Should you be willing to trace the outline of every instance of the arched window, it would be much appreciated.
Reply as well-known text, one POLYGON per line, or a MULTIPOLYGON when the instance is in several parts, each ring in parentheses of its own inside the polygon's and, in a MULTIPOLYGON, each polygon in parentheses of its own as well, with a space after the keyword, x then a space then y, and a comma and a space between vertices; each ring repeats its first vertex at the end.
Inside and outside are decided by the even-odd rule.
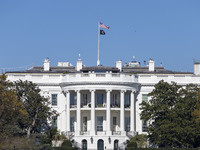
POLYGON ((82 140, 82 150, 87 150, 87 140, 83 139, 85 140, 82 140))
POLYGON ((98 140, 97 146, 97 150, 104 150, 104 142, 101 138, 100 140, 98 140))
POLYGON ((115 140, 114 143, 114 150, 118 150, 118 140, 115 140))

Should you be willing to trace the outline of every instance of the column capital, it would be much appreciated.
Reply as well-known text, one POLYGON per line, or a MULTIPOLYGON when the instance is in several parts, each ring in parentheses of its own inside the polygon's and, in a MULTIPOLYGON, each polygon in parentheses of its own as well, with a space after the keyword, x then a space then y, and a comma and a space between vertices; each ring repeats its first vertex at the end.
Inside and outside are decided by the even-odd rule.
POLYGON ((66 94, 66 90, 62 90, 61 93, 66 94))
POLYGON ((91 92, 95 92, 97 90, 93 89, 88 90, 91 92))
POLYGON ((63 90, 59 93, 62 94, 62 93, 66 96, 67 93, 68 95, 69 91, 67 90, 63 90))
POLYGON ((136 90, 132 90, 131 93, 136 94, 137 91, 136 90))
POLYGON ((76 90, 74 91, 80 93, 80 90, 76 90))
POLYGON ((112 90, 110 89, 106 89, 106 92, 112 92, 112 90))
POLYGON ((124 89, 123 89, 119 92, 124 93, 127 91, 124 89))

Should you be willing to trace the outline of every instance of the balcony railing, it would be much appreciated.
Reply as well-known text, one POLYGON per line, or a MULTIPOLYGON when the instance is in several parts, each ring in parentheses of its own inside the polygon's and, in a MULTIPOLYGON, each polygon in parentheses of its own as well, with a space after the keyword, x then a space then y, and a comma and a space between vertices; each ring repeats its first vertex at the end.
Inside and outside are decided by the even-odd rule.
POLYGON ((120 108, 120 104, 111 104, 111 108, 120 108))
POLYGON ((130 108, 130 105, 124 105, 125 108, 130 108))
POLYGON ((113 131, 112 134, 115 135, 121 135, 121 131, 113 131))
POLYGON ((62 132, 62 134, 63 134, 70 140, 74 137, 75 133, 74 132, 66 131, 67 132, 62 132))
POLYGON ((105 74, 96 74, 96 77, 105 77, 107 75, 105 74))
POLYGON ((80 134, 83 135, 90 135, 90 132, 88 131, 81 131, 80 134))
POLYGON ((97 131, 96 134, 99 135, 106 135, 106 131, 97 131))
POLYGON ((87 104, 81 104, 81 108, 91 108, 91 104, 89 103, 87 104))
MULTIPOLYGON (((96 103, 95 108, 106 108, 107 104, 105 103, 103 104, 97 104, 96 103)), ((87 104, 83 105, 85 104, 81 104, 81 108, 91 108, 91 103, 89 103, 87 104)), ((111 103, 110 108, 120 108, 120 104, 112 104, 111 103)), ((77 105, 70 105, 70 108, 77 108, 77 105)), ((130 108, 130 105, 124 105, 124 108, 130 108)))
POLYGON ((133 131, 128 131, 130 132, 126 132, 126 135, 130 138, 131 138, 137 135, 137 132, 133 131))
POLYGON ((106 103, 102 104, 96 104, 96 106, 94 107, 99 108, 105 108, 106 107, 106 103))
POLYGON ((70 105, 70 108, 77 108, 77 105, 70 105))
POLYGON ((106 82, 110 81, 120 83, 120 82, 123 83, 130 84, 134 83, 138 83, 138 76, 133 74, 117 73, 70 73, 62 76, 61 82, 67 84, 67 82, 74 83, 79 83, 84 81, 85 82, 106 82))

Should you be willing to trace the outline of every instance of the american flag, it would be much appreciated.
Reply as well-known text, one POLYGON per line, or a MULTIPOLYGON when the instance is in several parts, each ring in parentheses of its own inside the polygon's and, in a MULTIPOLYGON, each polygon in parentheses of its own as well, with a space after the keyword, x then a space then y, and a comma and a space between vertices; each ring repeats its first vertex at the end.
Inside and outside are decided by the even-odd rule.
POLYGON ((100 28, 110 29, 108 28, 111 28, 105 25, 101 22, 100 23, 100 28))

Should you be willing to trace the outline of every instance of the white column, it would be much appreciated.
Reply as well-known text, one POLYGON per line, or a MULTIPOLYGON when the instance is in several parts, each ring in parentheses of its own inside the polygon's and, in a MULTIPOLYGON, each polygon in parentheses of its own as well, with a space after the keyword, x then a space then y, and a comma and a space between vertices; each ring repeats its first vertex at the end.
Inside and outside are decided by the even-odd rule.
POLYGON ((80 135, 80 128, 81 122, 80 124, 81 119, 80 115, 81 117, 80 104, 80 91, 79 90, 75 93, 77 93, 77 107, 76 116, 77 122, 76 135, 80 135))
POLYGON ((66 93, 66 100, 67 102, 66 107, 66 111, 67 117, 66 118, 67 122, 67 126, 66 130, 69 131, 70 131, 70 93, 68 90, 66 93))
POLYGON ((124 128, 124 123, 125 125, 124 118, 124 90, 122 90, 120 94, 120 123, 121 135, 122 135, 126 134, 124 128))
POLYGON ((135 118, 134 120, 135 114, 135 109, 133 108, 135 108, 134 104, 135 104, 134 96, 134 92, 132 90, 130 100, 131 107, 130 105, 130 131, 135 131, 135 126, 134 128, 135 121, 134 123, 135 118))
POLYGON ((91 90, 91 126, 90 135, 95 135, 95 91, 93 90, 91 90))
POLYGON ((110 122, 110 117, 111 119, 110 115, 111 117, 110 108, 110 92, 112 91, 108 90, 105 92, 107 92, 106 96, 107 106, 106 104, 107 108, 106 113, 106 117, 107 121, 106 119, 107 124, 106 122, 107 126, 106 131, 106 135, 111 135, 110 122))

